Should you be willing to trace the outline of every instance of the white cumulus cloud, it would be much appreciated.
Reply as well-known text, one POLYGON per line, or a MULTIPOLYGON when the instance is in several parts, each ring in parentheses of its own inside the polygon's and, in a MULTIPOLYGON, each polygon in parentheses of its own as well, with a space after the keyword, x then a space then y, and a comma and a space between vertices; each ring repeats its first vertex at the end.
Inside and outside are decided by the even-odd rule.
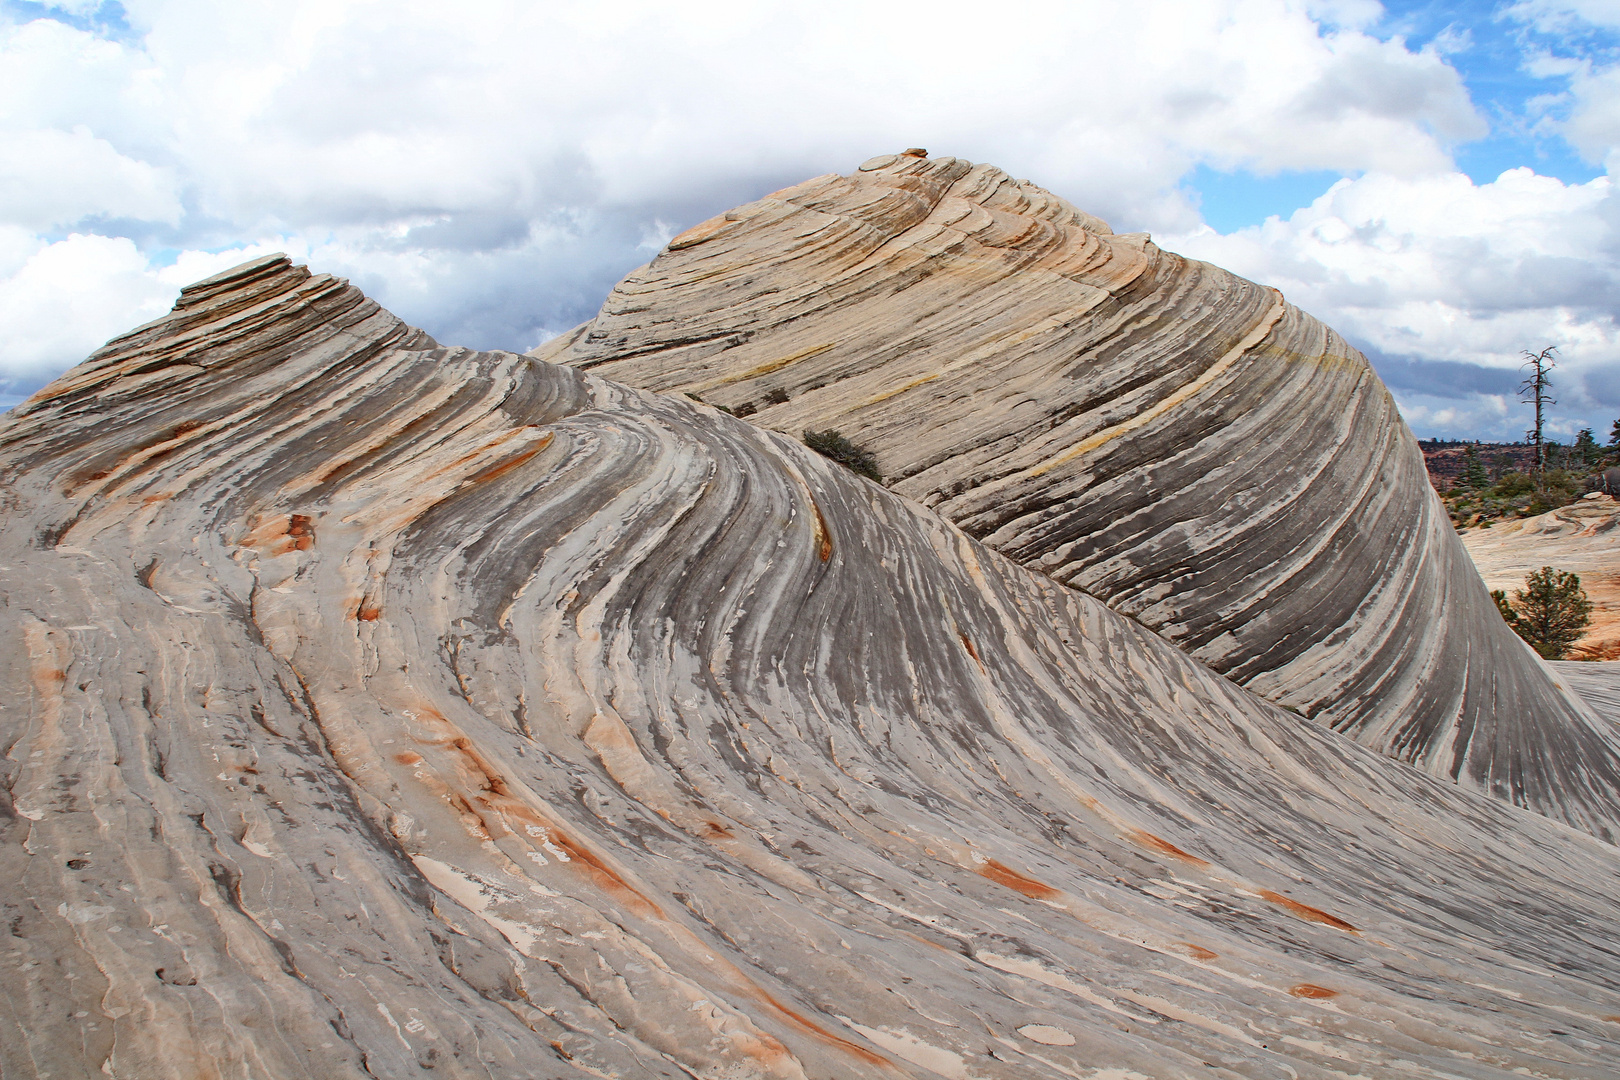
MULTIPOLYGON (((191 271, 280 246, 355 283, 448 343, 523 348, 590 315, 608 289, 673 230, 807 176, 849 169, 871 154, 914 145, 996 164, 1041 183, 1124 229, 1144 228, 1284 289, 1356 338, 1395 355, 1478 365, 1507 364, 1519 340, 1555 335, 1578 373, 1612 348, 1602 294, 1611 287, 1607 188, 1515 174, 1478 188, 1453 171, 1451 148, 1487 130, 1443 47, 1416 48, 1376 33, 1383 8, 1370 0, 1033 0, 1002 11, 956 2, 706 3, 306 0, 261 5, 192 0, 127 0, 116 34, 44 19, 0 23, 0 391, 24 392, 169 301, 191 271), (1206 230, 1182 180, 1198 165, 1258 174, 1317 169, 1359 175, 1292 219, 1223 238, 1206 230)), ((1580 69, 1590 88, 1569 129, 1596 161, 1617 143, 1604 71, 1580 69)), ((56 6, 90 26, 116 6, 71 0, 56 6)), ((1573 17, 1548 3, 1520 19, 1573 17)))
POLYGON ((148 261, 129 239, 74 234, 61 241, 40 246, 0 283, 0 326, 4 326, 7 373, 23 381, 55 373, 63 356, 83 357, 113 335, 163 314, 175 296, 149 269, 148 261))
POLYGON ((1405 178, 1376 174, 1339 182, 1308 208, 1226 236, 1207 229, 1159 239, 1165 245, 1278 287, 1291 299, 1374 352, 1390 382, 1414 423, 1514 436, 1526 423, 1509 398, 1525 350, 1556 346, 1561 363, 1556 379, 1562 409, 1554 429, 1570 435, 1583 418, 1620 410, 1620 387, 1613 384, 1620 361, 1620 201, 1608 176, 1583 184, 1567 184, 1520 167, 1478 186, 1460 172, 1405 178), (1411 369, 1414 356, 1430 364, 1411 369))

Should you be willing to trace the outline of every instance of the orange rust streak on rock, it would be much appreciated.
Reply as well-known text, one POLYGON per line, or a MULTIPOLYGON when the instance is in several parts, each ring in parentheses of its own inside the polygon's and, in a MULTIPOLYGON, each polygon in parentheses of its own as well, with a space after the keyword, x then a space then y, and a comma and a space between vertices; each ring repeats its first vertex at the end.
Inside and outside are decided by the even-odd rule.
POLYGON ((376 606, 361 606, 356 613, 356 618, 361 621, 376 621, 380 616, 380 608, 376 606))
POLYGON ((800 1028, 838 1047, 868 1064, 883 1067, 893 1067, 889 1060, 833 1033, 823 1028, 796 1011, 782 1004, 762 988, 755 986, 755 991, 762 1001, 800 1028))
POLYGON ((901 931, 909 939, 917 943, 951 955, 960 955, 959 951, 947 947, 937 942, 917 934, 906 931, 901 931))
POLYGON ((1212 960, 1218 958, 1218 954, 1213 951, 1189 942, 1177 942, 1192 958, 1203 961, 1212 960))
MULTIPOLYGON (((505 795, 504 791, 480 799, 491 811, 506 819, 516 819, 545 830, 552 844, 567 853, 571 865, 582 866, 600 889, 614 896, 640 917, 670 921, 661 907, 622 878, 591 851, 575 841, 555 823, 521 800, 505 795)), ((743 982, 758 999, 798 1027, 869 1064, 893 1068, 891 1062, 821 1027, 806 1017, 782 1004, 766 991, 743 976, 743 982)), ((474 770, 504 790, 505 785, 464 737, 456 737, 443 744, 457 751, 472 764, 474 770)))
POLYGON ((1352 933, 1359 933, 1358 929, 1347 922, 1319 909, 1301 903, 1269 890, 1261 890, 1260 896, 1267 901, 1282 907, 1304 919, 1325 924, 1352 933))
POLYGON ((452 738, 450 745, 460 752, 464 759, 473 765, 473 771, 482 778, 481 790, 503 797, 509 796, 510 792, 504 780, 487 760, 475 750, 470 740, 465 737, 452 738))
POLYGON ((293 548, 297 550, 307 550, 313 546, 315 539, 312 520, 310 516, 302 514, 290 514, 286 535, 293 540, 293 548))
POLYGON ((978 665, 983 673, 988 674, 987 668, 978 653, 972 642, 966 634, 958 632, 960 639, 969 654, 975 661, 978 665))
POLYGON ((829 529, 826 521, 818 505, 811 499, 811 507, 815 515, 817 536, 819 540, 819 561, 828 562, 833 552, 833 547, 829 529))
POLYGON ((469 478, 470 483, 477 484, 496 479, 519 467, 534 457, 546 448, 554 437, 548 432, 537 440, 535 444, 505 461, 490 467, 469 478))
POLYGON ((476 839, 492 842, 494 838, 488 829, 484 817, 458 792, 445 785, 443 796, 462 818, 463 824, 476 839))
POLYGON ((1053 899, 1061 895, 1060 891, 1037 880, 1019 873, 996 860, 989 859, 977 869, 980 875, 1032 898, 1043 900, 1053 899))
MULTIPOLYGON (((563 829, 524 800, 514 795, 494 764, 484 757, 464 735, 452 734, 442 739, 420 741, 420 745, 436 746, 457 755, 462 773, 482 790, 474 797, 486 812, 476 810, 454 791, 447 788, 444 796, 459 808, 463 808, 480 823, 477 831, 489 839, 496 831, 492 824, 513 835, 520 834, 507 823, 520 823, 544 830, 551 843, 567 855, 569 865, 583 872, 597 888, 614 897, 639 917, 670 921, 658 904, 626 881, 591 850, 575 840, 563 829)), ((435 721, 453 731, 457 730, 444 715, 424 702, 417 706, 418 720, 435 721)))
POLYGON ((240 541, 241 546, 264 550, 273 555, 285 554, 295 550, 308 550, 314 545, 315 537, 313 518, 309 515, 294 513, 283 518, 279 515, 261 518, 257 526, 240 541), (277 541, 283 541, 272 549, 271 544, 277 541))
POLYGON ((1308 983, 1303 983, 1292 986, 1288 992, 1295 997, 1310 999, 1323 1000, 1337 997, 1339 992, 1331 989, 1308 983))
POLYGON ((1210 865, 1207 861, 1182 850, 1164 839, 1144 830, 1132 830, 1131 837, 1142 846, 1154 851, 1182 860, 1192 865, 1206 867, 1210 865))
POLYGON ((641 916, 665 919, 665 914, 659 905, 629 884, 588 849, 573 841, 571 837, 553 824, 549 826, 553 843, 569 854, 571 858, 587 868, 600 888, 616 895, 641 916))

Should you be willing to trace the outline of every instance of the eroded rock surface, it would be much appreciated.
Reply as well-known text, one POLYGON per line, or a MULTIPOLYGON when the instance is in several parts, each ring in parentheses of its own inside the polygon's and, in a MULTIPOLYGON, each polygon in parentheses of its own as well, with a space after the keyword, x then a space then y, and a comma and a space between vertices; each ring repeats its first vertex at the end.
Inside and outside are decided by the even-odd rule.
POLYGON ((1620 661, 1599 662, 1587 661, 1555 661, 1548 665, 1564 683, 1577 693, 1579 697, 1601 715, 1620 727, 1620 661))
POLYGON ((892 155, 871 160, 855 176, 821 176, 694 227, 615 289, 596 319, 534 354, 648 389, 696 395, 789 435, 831 427, 875 453, 892 489, 927 504, 1011 558, 1100 598, 1256 692, 1422 769, 1605 835, 1614 835, 1620 768, 1610 733, 1560 691, 1501 621, 1428 483, 1421 453, 1387 392, 1359 352, 1273 290, 1157 248, 1144 234, 1122 235, 1035 185, 960 159, 892 155))
POLYGON ((438 347, 339 281, 268 259, 188 289, 172 316, 114 342, 0 423, 1 765, 1 1071, 58 1077, 977 1077, 1612 1077, 1620 1063, 1619 850, 1553 821, 1427 776, 1263 702, 1092 599, 1014 565, 935 516, 775 435, 705 408, 513 354, 438 347))

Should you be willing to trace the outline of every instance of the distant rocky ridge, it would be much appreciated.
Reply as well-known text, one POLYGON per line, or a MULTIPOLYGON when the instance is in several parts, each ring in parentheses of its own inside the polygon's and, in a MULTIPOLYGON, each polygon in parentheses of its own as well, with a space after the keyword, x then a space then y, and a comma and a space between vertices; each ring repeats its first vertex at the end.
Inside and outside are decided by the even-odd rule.
POLYGON ((1520 444, 1490 444, 1424 441, 1420 444, 1431 484, 1437 491, 1444 492, 1458 485, 1465 476, 1467 450, 1472 445, 1481 461, 1493 475, 1505 470, 1496 463, 1503 462, 1507 471, 1529 472, 1533 467, 1536 453, 1532 446, 1520 444))
POLYGON ((1540 663, 1502 622, 1429 485, 1422 455, 1387 391, 1356 349, 1271 289, 1157 248, 1144 234, 1122 235, 1053 195, 990 166, 910 154, 875 157, 852 176, 819 176, 691 228, 616 288, 595 319, 532 354, 655 391, 694 395, 787 435, 832 427, 875 454, 891 489, 927 505, 1022 564, 1094 595, 1257 693, 1417 767, 1608 837, 1614 836, 1620 771, 1611 731, 1556 687, 1540 663))
POLYGON ((776 435, 703 406, 515 355, 439 346, 340 281, 270 257, 186 289, 171 315, 114 341, 0 422, 0 926, 0 1075, 23 1077, 593 1078, 1040 1078, 1613 1077, 1620 1066, 1619 847, 1409 768, 1265 703, 1089 597, 1015 565, 936 516, 776 435))

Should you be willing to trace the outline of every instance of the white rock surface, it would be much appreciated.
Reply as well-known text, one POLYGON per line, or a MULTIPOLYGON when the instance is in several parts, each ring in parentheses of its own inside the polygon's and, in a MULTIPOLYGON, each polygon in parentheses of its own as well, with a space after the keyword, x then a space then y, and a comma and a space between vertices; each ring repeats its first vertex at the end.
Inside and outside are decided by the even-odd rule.
POLYGON ((1613 1077, 1620 1068, 1619 850, 1551 820, 1435 779, 1265 703, 1094 600, 1010 563, 937 517, 777 436, 703 407, 518 356, 440 347, 340 282, 270 258, 188 289, 173 315, 114 342, 0 423, 0 704, 1 1071, 8 1077, 929 1077, 1613 1077))

